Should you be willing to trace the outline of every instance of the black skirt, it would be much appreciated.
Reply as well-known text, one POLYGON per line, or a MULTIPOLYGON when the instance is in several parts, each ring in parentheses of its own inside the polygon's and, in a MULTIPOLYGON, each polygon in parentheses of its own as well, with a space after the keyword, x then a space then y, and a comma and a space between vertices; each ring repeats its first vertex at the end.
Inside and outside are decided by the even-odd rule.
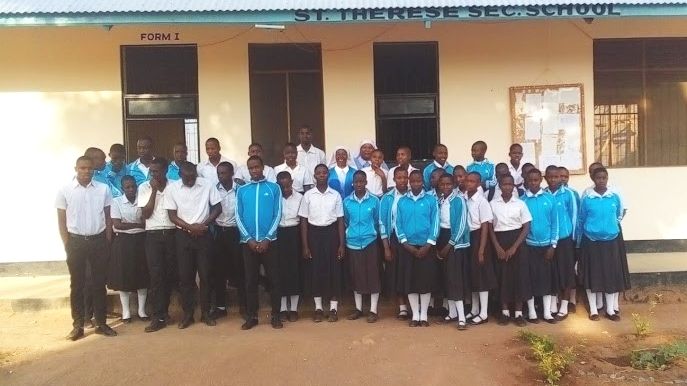
MULTIPOLYGON (((437 260, 437 277, 436 279, 439 284, 437 290, 433 292, 433 296, 438 302, 445 296, 444 292, 446 279, 445 274, 447 268, 445 267, 446 259, 442 260, 437 260)), ((440 228, 436 244, 437 253, 441 251, 448 243, 450 239, 451 234, 451 230, 446 228, 440 228)), ((441 306, 438 303, 437 306, 441 306)))
MULTIPOLYGON (((532 297, 530 274, 528 262, 528 247, 524 241, 519 247, 516 252, 508 261, 500 260, 495 253, 496 265, 496 275, 498 280, 499 296, 499 300, 501 304, 517 303, 526 301, 532 297)), ((512 247, 516 241, 521 231, 521 229, 507 231, 495 232, 496 238, 500 246, 505 250, 512 247)))
POLYGON ((282 296, 301 295, 300 267, 300 263, 302 259, 300 230, 300 225, 286 227, 279 227, 277 231, 276 251, 280 290, 282 296))
POLYGON ((558 292, 555 283, 555 268, 554 259, 547 260, 545 256, 549 246, 544 247, 528 246, 529 274, 530 274, 532 295, 540 297, 538 296, 552 295, 558 292))
POLYGON ((627 259, 626 248, 625 244, 621 225, 619 223, 619 234, 617 239, 619 250, 619 255, 621 263, 621 267, 623 272, 624 286, 624 290, 628 290, 631 289, 631 285, 629 268, 627 259))
POLYGON ((575 257, 575 246, 572 237, 571 237, 558 240, 554 258, 555 272, 555 288, 561 291, 576 288, 575 257))
POLYGON ((444 294, 447 299, 457 301, 464 301, 471 293, 471 288, 469 280, 470 274, 470 270, 468 248, 453 249, 453 247, 446 258, 442 262, 444 283, 444 294))
MULTIPOLYGON (((392 261, 383 260, 382 287, 382 291, 385 296, 390 298, 398 295, 397 288, 397 277, 399 254, 399 250, 400 246, 394 232, 388 238, 390 248, 392 255, 392 261)), ((383 248, 382 250, 382 259, 383 257, 383 248)))
POLYGON ((148 288, 150 283, 145 252, 145 232, 135 234, 117 233, 114 238, 112 246, 112 253, 108 264, 107 285, 112 290, 132 292, 141 289, 148 288))
POLYGON ((625 282, 620 255, 621 251, 617 238, 609 241, 592 241, 583 236, 582 247, 582 266, 581 273, 583 284, 585 289, 589 289, 593 292, 613 293, 625 290, 625 282))
POLYGON ((337 258, 339 245, 338 224, 335 222, 330 225, 321 227, 308 224, 308 243, 312 258, 307 269, 311 275, 305 279, 309 282, 306 285, 312 296, 328 298, 335 297, 340 297, 342 292, 342 261, 337 258))
POLYGON ((487 239, 484 254, 484 260, 482 264, 479 263, 479 247, 481 235, 481 228, 470 232, 470 245, 469 249, 470 263, 470 282, 472 292, 480 292, 492 290, 497 287, 497 282, 494 270, 493 251, 491 244, 487 239))
POLYGON ((399 282, 397 288, 399 294, 403 294, 416 293, 421 294, 435 292, 439 286, 436 280, 438 268, 436 254, 436 248, 433 246, 425 257, 420 259, 415 257, 401 245, 399 253, 399 265, 400 267, 398 277, 399 282))
POLYGON ((353 291, 362 294, 370 294, 379 293, 381 288, 378 259, 379 251, 379 247, 376 240, 363 249, 357 250, 347 248, 347 258, 350 264, 351 280, 353 291))

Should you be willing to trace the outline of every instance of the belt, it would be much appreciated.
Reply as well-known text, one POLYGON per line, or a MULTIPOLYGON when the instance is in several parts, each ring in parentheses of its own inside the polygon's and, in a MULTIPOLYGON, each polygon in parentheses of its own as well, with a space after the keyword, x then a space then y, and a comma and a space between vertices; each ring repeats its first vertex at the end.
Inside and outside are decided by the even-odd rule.
POLYGON ((146 232, 150 234, 168 235, 175 234, 176 230, 176 228, 170 228, 166 229, 148 230, 146 232))
POLYGON ((104 238, 105 234, 105 232, 101 232, 101 233, 94 235, 79 235, 71 233, 69 233, 69 238, 85 241, 95 240, 97 239, 104 238))
POLYGON ((222 226, 216 225, 216 229, 221 232, 225 232, 236 231, 238 227, 234 226, 222 226))

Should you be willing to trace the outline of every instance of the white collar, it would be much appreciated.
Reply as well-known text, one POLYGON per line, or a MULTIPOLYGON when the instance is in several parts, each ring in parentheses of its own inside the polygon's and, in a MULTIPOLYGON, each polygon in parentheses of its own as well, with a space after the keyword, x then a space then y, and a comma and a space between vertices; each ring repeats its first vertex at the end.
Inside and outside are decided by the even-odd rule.
POLYGON ((444 169, 448 164, 448 161, 445 161, 444 165, 439 164, 435 159, 433 162, 436 167, 444 169))
POLYGON ((545 190, 541 188, 537 191, 537 193, 536 194, 531 192, 528 188, 525 192, 525 193, 527 197, 537 197, 545 193, 545 190))
POLYGON ((612 188, 607 187, 606 191, 602 194, 599 194, 593 187, 589 189, 588 196, 600 198, 613 196, 612 195, 614 194, 611 189, 612 188))
POLYGON ((417 196, 412 193, 412 190, 409 189, 406 195, 415 201, 416 201, 424 197, 426 193, 425 192, 424 190, 421 190, 419 194, 417 196))
MULTIPOLYGON (((75 188, 76 188, 80 186, 84 187, 78 181, 78 180, 75 175, 72 181, 72 187, 75 188)), ((89 182, 84 188, 93 187, 95 186, 94 179, 92 178, 89 182)))

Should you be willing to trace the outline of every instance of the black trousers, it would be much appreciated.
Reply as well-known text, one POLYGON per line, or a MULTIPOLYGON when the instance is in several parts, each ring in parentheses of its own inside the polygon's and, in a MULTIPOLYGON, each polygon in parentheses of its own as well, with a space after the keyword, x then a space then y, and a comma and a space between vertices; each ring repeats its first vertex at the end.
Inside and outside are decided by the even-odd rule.
POLYGON ((215 299, 215 306, 220 307, 227 307, 227 281, 236 288, 238 293, 239 308, 242 312, 246 311, 247 305, 245 285, 245 277, 242 251, 240 243, 240 234, 237 227, 226 227, 216 226, 216 233, 213 245, 213 282, 212 289, 215 299))
POLYGON ((258 292, 259 274, 261 263, 264 267, 266 276, 271 283, 270 294, 272 317, 279 314, 281 302, 281 294, 279 290, 279 276, 277 270, 277 265, 276 254, 274 250, 276 246, 273 242, 266 252, 261 254, 251 251, 246 243, 243 247, 243 256, 245 271, 245 276, 247 303, 247 315, 248 319, 257 317, 259 305, 258 292))
POLYGON ((153 317, 163 321, 167 317, 170 302, 171 290, 178 287, 179 279, 177 265, 176 240, 176 229, 168 229, 166 230, 152 230, 146 232, 145 250, 150 279, 150 286, 147 301, 152 307, 153 317))
POLYGON ((81 236, 70 234, 66 247, 67 263, 70 275, 70 296, 71 314, 74 327, 84 327, 85 306, 84 293, 86 286, 86 278, 89 274, 91 284, 90 289, 94 315, 98 325, 106 324, 106 275, 108 252, 107 245, 104 233, 93 236, 81 236))
POLYGON ((199 277, 200 287, 199 301, 202 315, 204 316, 209 313, 210 303, 210 278, 211 260, 210 247, 212 240, 211 235, 207 232, 202 236, 198 237, 192 236, 187 232, 177 231, 176 238, 177 253, 179 269, 180 285, 180 290, 182 298, 182 307, 186 316, 193 316, 195 305, 196 275, 199 277))

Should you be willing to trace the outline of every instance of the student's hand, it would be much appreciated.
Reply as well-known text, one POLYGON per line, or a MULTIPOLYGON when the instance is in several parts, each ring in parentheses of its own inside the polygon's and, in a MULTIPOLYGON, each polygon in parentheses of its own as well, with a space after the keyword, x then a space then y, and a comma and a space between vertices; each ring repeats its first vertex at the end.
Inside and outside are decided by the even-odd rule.
POLYGON ((495 247, 498 259, 503 261, 507 261, 507 254, 506 252, 501 246, 497 245, 495 247))
POLYGON ((550 261, 551 260, 553 259, 555 250, 553 247, 549 247, 546 252, 545 259, 550 261))
POLYGON ((312 259, 312 256, 310 251, 308 247, 307 246, 303 248, 303 259, 309 260, 312 259))
POLYGON ((510 260, 516 253, 517 251, 513 246, 505 251, 506 253, 506 261, 510 260))
POLYGON ((478 261, 479 265, 483 265, 485 262, 485 253, 483 249, 480 249, 478 252, 478 261))
POLYGON ((151 179, 150 181, 150 185, 153 193, 155 193, 160 190, 160 186, 159 182, 155 179, 151 179))
POLYGON ((381 177, 386 177, 386 175, 383 169, 380 168, 382 167, 372 165, 372 168, 375 173, 381 177))
POLYGON ((438 258, 441 260, 445 259, 448 255, 452 246, 449 244, 447 244, 438 254, 438 258))
POLYGON ((345 249, 343 245, 340 245, 337 252, 337 258, 339 261, 344 259, 345 254, 345 249))
POLYGON ((257 246, 256 249, 258 252, 259 253, 266 253, 269 248, 270 244, 270 240, 266 239, 265 239, 261 241, 260 241, 257 246))
POLYGON ((257 248, 258 244, 254 239, 249 239, 251 240, 248 240, 247 244, 249 248, 252 252, 257 252, 257 248))
POLYGON ((189 231, 189 233, 193 236, 198 237, 203 236, 208 229, 208 226, 207 226, 203 224, 195 223, 197 224, 190 224, 189 231))
POLYGON ((385 247, 384 250, 384 257, 385 261, 389 262, 393 261, 393 256, 391 250, 391 248, 387 247, 385 247))
POLYGON ((418 258, 426 258, 430 250, 431 246, 430 244, 426 244, 424 245, 418 249, 418 258))

